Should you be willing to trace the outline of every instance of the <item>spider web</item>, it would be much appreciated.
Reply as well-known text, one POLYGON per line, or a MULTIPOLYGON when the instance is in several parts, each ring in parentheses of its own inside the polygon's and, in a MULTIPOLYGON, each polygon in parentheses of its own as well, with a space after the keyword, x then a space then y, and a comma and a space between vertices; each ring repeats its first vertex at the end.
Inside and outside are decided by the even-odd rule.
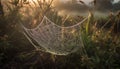
POLYGON ((83 47, 83 43, 81 39, 80 26, 80 24, 87 20, 87 18, 86 18, 80 22, 72 26, 66 27, 62 27, 54 23, 45 16, 44 16, 42 21, 41 22, 36 28, 30 29, 27 28, 22 25, 25 31, 24 33, 27 38, 33 45, 36 49, 41 49, 39 50, 43 49, 42 50, 44 49, 45 52, 47 52, 57 55, 65 55, 76 52, 76 51, 81 50, 82 50, 84 46, 83 47), (36 45, 35 44, 32 40, 35 40, 33 41, 37 42, 38 46, 36 45))

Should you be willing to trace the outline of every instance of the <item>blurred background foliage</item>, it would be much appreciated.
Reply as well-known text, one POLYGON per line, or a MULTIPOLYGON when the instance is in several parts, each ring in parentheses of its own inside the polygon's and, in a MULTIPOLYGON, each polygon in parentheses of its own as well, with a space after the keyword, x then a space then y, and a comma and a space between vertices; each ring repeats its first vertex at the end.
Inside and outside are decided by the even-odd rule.
MULTIPOLYGON (((103 18, 95 19, 94 16, 89 17, 89 19, 86 23, 82 24, 81 29, 82 37, 85 48, 87 55, 81 55, 77 53, 72 54, 65 56, 60 56, 54 55, 47 53, 39 51, 34 50, 34 48, 25 37, 21 32, 22 30, 20 26, 20 22, 23 22, 27 27, 29 24, 30 28, 33 26, 30 22, 30 20, 32 21, 34 19, 39 19, 44 15, 42 14, 46 14, 52 21, 61 25, 60 23, 62 22, 62 17, 58 16, 57 17, 57 12, 53 11, 53 10, 50 12, 46 12, 51 9, 48 4, 44 3, 44 6, 40 6, 39 8, 43 7, 42 8, 42 12, 41 10, 39 10, 31 14, 36 14, 33 16, 31 16, 31 18, 28 18, 29 16, 25 18, 24 18, 22 14, 20 14, 19 10, 25 6, 23 5, 30 4, 26 1, 28 0, 22 0, 22 2, 19 1, 21 0, 13 0, 13 1, 8 3, 7 6, 8 10, 7 14, 4 12, 2 2, 1 4, 1 0, 0 1, 0 69, 120 69, 120 59, 119 61, 120 55, 120 12, 118 12, 115 14, 111 14, 107 17, 103 18), (51 14, 53 17, 51 19, 51 14), (54 13, 54 15, 53 16, 52 14, 54 13), (40 14, 39 15, 39 16, 36 15, 40 14)), ((72 18, 65 21, 69 23, 71 19, 74 21, 70 23, 71 24, 67 24, 64 26, 73 25, 71 23, 76 22, 78 19, 83 18, 81 15, 81 17, 77 18, 79 17, 72 18)), ((116 3, 115 6, 119 6, 120 1, 117 5, 116 3)), ((40 19, 38 22, 34 27, 39 24, 40 19)), ((118 9, 120 8, 116 8, 114 9, 118 9)), ((27 11, 26 14, 28 13, 27 11)))

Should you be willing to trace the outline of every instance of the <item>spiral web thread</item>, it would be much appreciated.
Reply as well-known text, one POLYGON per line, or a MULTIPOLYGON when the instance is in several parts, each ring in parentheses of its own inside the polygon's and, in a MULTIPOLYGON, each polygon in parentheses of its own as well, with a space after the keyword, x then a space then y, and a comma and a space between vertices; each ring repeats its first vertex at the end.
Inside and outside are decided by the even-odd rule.
POLYGON ((24 33, 27 38, 33 45, 36 49, 43 49, 47 52, 57 55, 65 55, 75 52, 79 50, 82 50, 84 47, 83 43, 81 39, 80 30, 80 24, 87 20, 87 18, 86 18, 80 22, 72 26, 66 27, 62 27, 54 23, 45 16, 44 16, 42 21, 41 22, 36 28, 30 29, 27 28, 23 26, 23 27, 25 31, 24 33), (31 40, 33 40, 38 43, 39 46, 35 45, 33 41, 31 40))

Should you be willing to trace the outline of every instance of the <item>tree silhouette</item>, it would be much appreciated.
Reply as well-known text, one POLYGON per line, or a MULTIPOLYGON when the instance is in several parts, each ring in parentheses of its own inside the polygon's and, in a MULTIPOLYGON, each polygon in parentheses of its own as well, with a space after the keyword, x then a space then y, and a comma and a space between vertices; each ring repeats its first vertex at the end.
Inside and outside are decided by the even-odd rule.
POLYGON ((100 11, 108 11, 112 9, 113 8, 113 4, 111 3, 115 0, 96 0, 96 4, 94 5, 96 5, 96 9, 100 11))

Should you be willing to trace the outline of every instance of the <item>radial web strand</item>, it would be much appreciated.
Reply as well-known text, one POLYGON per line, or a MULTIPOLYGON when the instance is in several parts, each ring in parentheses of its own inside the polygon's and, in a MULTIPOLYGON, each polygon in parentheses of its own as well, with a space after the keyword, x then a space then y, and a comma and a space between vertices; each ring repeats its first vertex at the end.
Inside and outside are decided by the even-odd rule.
MULTIPOLYGON (((54 23, 45 16, 44 16, 42 21, 41 22, 36 28, 30 29, 27 28, 23 26, 23 27, 25 31, 26 32, 24 32, 26 36, 30 41, 30 43, 33 39, 36 43, 37 41, 38 47, 37 44, 35 47, 38 49, 42 48, 43 49, 47 52, 58 55, 65 55, 75 52, 79 50, 82 50, 83 46, 84 48, 83 43, 81 37, 80 28, 80 24, 86 21, 88 19, 86 18, 80 22, 72 26, 66 27, 62 27, 54 23)), ((36 44, 32 43, 33 44, 35 45, 36 44)))

